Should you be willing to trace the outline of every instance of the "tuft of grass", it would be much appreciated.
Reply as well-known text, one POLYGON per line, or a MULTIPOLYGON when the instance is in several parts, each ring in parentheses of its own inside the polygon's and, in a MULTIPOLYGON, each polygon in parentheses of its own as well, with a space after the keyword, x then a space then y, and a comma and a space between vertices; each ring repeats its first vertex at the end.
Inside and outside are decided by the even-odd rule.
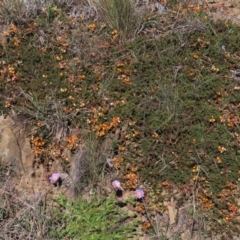
POLYGON ((39 195, 38 199, 31 194, 26 195, 23 191, 21 195, 15 191, 10 190, 11 186, 10 188, 4 189, 1 194, 0 203, 1 201, 0 214, 0 221, 3 228, 0 234, 0 239, 18 239, 19 237, 27 239, 35 239, 39 238, 44 239, 49 239, 49 233, 51 229, 52 223, 52 216, 51 218, 53 207, 47 209, 46 196, 41 196, 39 195))
POLYGON ((96 134, 85 134, 82 138, 82 142, 84 142, 83 146, 78 149, 76 154, 74 154, 73 159, 72 167, 70 173, 71 178, 72 182, 71 190, 75 196, 79 196, 79 194, 83 192, 84 187, 90 186, 95 184, 101 180, 105 176, 106 172, 106 161, 107 157, 111 154, 112 146, 112 142, 111 140, 104 143, 103 144, 99 142, 95 135, 96 134))
POLYGON ((122 1, 114 0, 100 0, 99 2, 102 12, 103 10, 104 15, 108 22, 110 26, 113 30, 117 30, 122 37, 126 38, 133 29, 134 17, 134 8, 133 3, 129 0, 120 0, 122 1))

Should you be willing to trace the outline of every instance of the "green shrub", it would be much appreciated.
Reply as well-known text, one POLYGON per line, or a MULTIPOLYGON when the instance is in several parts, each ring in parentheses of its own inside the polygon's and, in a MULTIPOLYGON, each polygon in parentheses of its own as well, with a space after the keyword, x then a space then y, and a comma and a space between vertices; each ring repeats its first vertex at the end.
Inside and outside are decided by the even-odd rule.
POLYGON ((100 198, 98 199, 94 198, 89 201, 85 200, 78 200, 77 202, 73 203, 67 200, 65 197, 61 196, 58 201, 62 208, 59 212, 57 216, 58 219, 61 220, 66 227, 60 230, 54 237, 58 237, 58 239, 80 239, 85 240, 96 239, 100 240, 111 239, 128 239, 137 235, 136 228, 138 224, 138 219, 126 212, 120 209, 116 202, 113 198, 106 199, 100 198))

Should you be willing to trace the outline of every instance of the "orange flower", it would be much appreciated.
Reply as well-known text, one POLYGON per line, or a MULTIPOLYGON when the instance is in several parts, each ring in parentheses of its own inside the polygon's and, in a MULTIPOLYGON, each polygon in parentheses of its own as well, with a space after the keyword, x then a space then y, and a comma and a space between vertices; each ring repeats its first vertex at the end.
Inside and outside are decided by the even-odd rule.
POLYGON ((124 151, 125 149, 125 147, 124 146, 120 146, 117 148, 121 151, 124 151))
POLYGON ((117 68, 117 72, 120 73, 124 72, 123 71, 121 68, 117 68))
POLYGON ((236 205, 228 203, 227 206, 228 204, 228 208, 231 212, 235 214, 237 212, 238 208, 236 205))
POLYGON ((209 119, 210 124, 211 123, 214 123, 216 121, 215 118, 214 119, 213 117, 209 119))
POLYGON ((196 174, 193 178, 193 182, 194 181, 198 180, 198 176, 196 174))
POLYGON ((75 135, 73 135, 67 138, 67 143, 68 141, 67 147, 69 150, 73 150, 76 149, 77 145, 78 147, 77 139, 78 141, 78 137, 75 135))
POLYGON ((150 223, 146 221, 147 222, 143 222, 141 226, 141 229, 144 231, 148 230, 151 226, 151 224, 150 223))
POLYGON ((219 117, 220 121, 221 122, 225 122, 225 120, 223 116, 221 116, 219 117))
POLYGON ((85 105, 84 101, 82 100, 79 101, 80 107, 84 107, 85 105))
POLYGON ((85 75, 81 75, 78 77, 82 80, 83 80, 87 77, 85 75))
POLYGON ((194 59, 198 59, 200 57, 196 54, 193 55, 194 59))
POLYGON ((124 66, 126 64, 124 62, 120 62, 118 63, 117 64, 118 69, 119 68, 124 66))
POLYGON ((42 47, 41 46, 40 50, 42 53, 46 52, 46 48, 42 47))
POLYGON ((219 72, 219 68, 218 68, 213 65, 211 69, 216 72, 219 72))
POLYGON ((151 88, 151 92, 155 92, 156 91, 158 87, 156 86, 155 86, 151 88))
POLYGON ((38 127, 42 127, 43 125, 44 124, 40 121, 38 121, 37 124, 38 127))
POLYGON ((8 101, 6 101, 5 104, 5 108, 10 108, 11 107, 11 103, 8 101))
POLYGON ((122 82, 126 84, 127 85, 131 85, 131 82, 129 77, 124 77, 122 80, 122 82))
POLYGON ((236 188, 236 185, 230 182, 226 184, 226 187, 232 190, 236 188))
POLYGON ((19 46, 21 42, 18 38, 14 37, 14 46, 19 46))
POLYGON ((130 173, 128 174, 123 178, 127 179, 126 183, 125 184, 126 187, 130 189, 136 189, 138 185, 138 175, 134 173, 130 173))
POLYGON ((131 171, 134 172, 136 172, 138 169, 138 167, 131 167, 131 171))
POLYGON ((126 139, 130 139, 130 137, 131 139, 130 134, 127 134, 123 137, 126 139))
POLYGON ((142 206, 141 205, 137 205, 135 208, 135 210, 139 213, 144 213, 145 212, 142 206))
POLYGON ((41 155, 43 151, 41 150, 43 149, 35 148, 33 150, 33 154, 37 157, 41 155))
POLYGON ((60 146, 53 152, 53 155, 56 157, 60 157, 62 154, 63 148, 64 147, 60 146))
POLYGON ((227 151, 227 149, 221 146, 218 146, 218 151, 221 153, 225 153, 223 152, 227 151))
POLYGON ((8 71, 10 76, 13 76, 15 73, 15 71, 13 67, 8 67, 8 71))
POLYGON ((88 27, 89 30, 93 32, 96 28, 97 27, 96 24, 90 24, 88 27))
POLYGON ((152 138, 157 138, 158 136, 158 135, 155 131, 152 135, 152 138))
POLYGON ((198 12, 202 9, 201 8, 199 5, 197 6, 193 9, 197 12, 198 12))
POLYGON ((170 187, 170 183, 168 181, 164 181, 163 183, 162 181, 162 186, 166 188, 169 188, 170 187))
POLYGON ((194 173, 199 171, 199 167, 198 166, 194 166, 192 169, 193 174, 194 173))
POLYGON ((105 134, 105 133, 114 127, 115 127, 119 124, 117 123, 120 123, 120 118, 118 117, 113 117, 113 118, 110 123, 105 123, 98 125, 94 127, 94 130, 97 131, 97 135, 100 136, 106 135, 105 134))
POLYGON ((190 77, 194 76, 194 71, 193 70, 189 70, 188 73, 189 78, 190 77))
POLYGON ((75 98, 74 97, 70 95, 68 98, 70 100, 74 100, 75 98))
POLYGON ((68 143, 73 143, 77 141, 78 139, 79 138, 75 135, 73 135, 67 138, 67 140, 68 143))
POLYGON ((125 178, 132 180, 134 180, 138 179, 138 175, 134 173, 130 173, 126 175, 125 178))
POLYGON ((40 137, 35 137, 32 141, 33 145, 36 147, 42 147, 46 144, 45 143, 40 137))
POLYGON ((68 114, 72 112, 72 108, 69 108, 65 107, 64 106, 63 111, 68 114))
POLYGON ((9 32, 12 33, 17 33, 18 31, 17 27, 13 24, 11 24, 10 27, 9 32))
POLYGON ((116 127, 121 121, 119 117, 113 117, 112 122, 111 120, 111 125, 114 127, 116 127))
POLYGON ((56 56, 56 60, 60 61, 63 60, 63 56, 61 54, 60 56, 56 56))
POLYGON ((139 132, 135 130, 134 131, 132 135, 134 137, 138 136, 139 134, 139 132))
POLYGON ((121 157, 114 157, 112 160, 113 166, 116 170, 117 169, 119 168, 121 163, 123 162, 123 158, 121 157))
POLYGON ((113 39, 116 39, 118 36, 118 31, 117 30, 113 30, 111 33, 113 37, 113 39))
POLYGON ((202 201, 202 202, 206 203, 208 200, 209 199, 204 196, 201 195, 199 196, 202 201))
POLYGON ((129 122, 130 127, 131 126, 133 126, 137 123, 134 121, 133 121, 129 122))
POLYGON ((209 201, 203 204, 203 206, 204 208, 208 209, 212 209, 213 207, 213 203, 210 201, 209 201))

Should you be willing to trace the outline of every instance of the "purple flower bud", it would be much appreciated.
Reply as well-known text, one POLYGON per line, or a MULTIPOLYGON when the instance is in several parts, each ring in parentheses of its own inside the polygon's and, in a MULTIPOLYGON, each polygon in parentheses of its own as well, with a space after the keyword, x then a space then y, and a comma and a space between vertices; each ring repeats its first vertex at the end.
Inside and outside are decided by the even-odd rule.
POLYGON ((57 183, 60 178, 60 174, 58 173, 53 173, 49 179, 52 184, 53 184, 57 183))
POLYGON ((122 202, 123 200, 123 198, 121 197, 119 197, 117 198, 119 202, 122 202))
POLYGON ((144 198, 144 191, 141 189, 136 189, 136 191, 134 192, 136 199, 140 199, 144 198))
POLYGON ((112 186, 114 189, 115 190, 121 190, 122 188, 121 189, 121 185, 120 181, 116 180, 115 180, 113 181, 112 182, 112 186))
POLYGON ((34 194, 34 198, 36 201, 39 197, 39 194, 37 193, 34 194))

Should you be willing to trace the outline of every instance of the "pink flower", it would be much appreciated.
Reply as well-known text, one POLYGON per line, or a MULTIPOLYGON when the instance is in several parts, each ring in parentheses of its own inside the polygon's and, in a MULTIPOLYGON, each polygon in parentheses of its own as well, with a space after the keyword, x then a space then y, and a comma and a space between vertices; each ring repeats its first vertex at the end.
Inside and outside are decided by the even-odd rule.
POLYGON ((34 194, 34 198, 35 200, 39 199, 39 194, 37 193, 34 194))
POLYGON ((141 189, 136 189, 134 193, 136 198, 136 199, 140 199, 144 198, 144 191, 141 189))
POLYGON ((117 198, 119 202, 122 202, 123 200, 123 198, 121 197, 119 197, 117 198))
POLYGON ((58 173, 53 173, 49 179, 52 184, 54 184, 58 182, 60 178, 60 174, 58 173))
POLYGON ((113 181, 112 182, 112 186, 114 189, 115 190, 121 190, 122 188, 121 189, 121 185, 120 181, 116 180, 115 180, 113 181))

